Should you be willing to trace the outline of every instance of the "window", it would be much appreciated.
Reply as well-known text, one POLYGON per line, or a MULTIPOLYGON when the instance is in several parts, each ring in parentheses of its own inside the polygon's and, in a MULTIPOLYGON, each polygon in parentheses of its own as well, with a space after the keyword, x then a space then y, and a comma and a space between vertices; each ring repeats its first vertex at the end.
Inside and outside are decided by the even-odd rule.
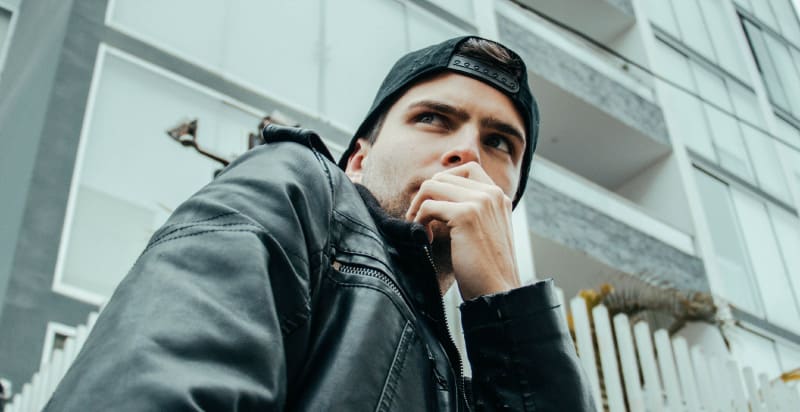
POLYGON ((753 128, 743 123, 742 127, 746 144, 755 166, 755 171, 760 187, 772 195, 790 204, 793 203, 791 199, 781 163, 777 155, 775 148, 775 143, 771 138, 760 131, 753 128))
POLYGON ((795 333, 800 332, 800 258, 796 255, 800 247, 800 221, 797 217, 738 188, 731 186, 698 169, 696 175, 698 188, 716 256, 715 263, 722 279, 712 279, 713 291, 741 309, 766 318, 771 322, 795 333))
POLYGON ((7 38, 11 20, 11 12, 1 7, 0 8, 0 51, 4 46, 7 38))
POLYGON ((705 112, 709 127, 720 166, 749 181, 753 181, 753 173, 746 149, 738 123, 734 117, 728 114, 734 110, 724 79, 696 62, 690 62, 699 93, 705 99, 718 105, 722 110, 708 104, 704 104, 705 112))
POLYGON ((715 55, 701 10, 698 4, 697 0, 681 0, 672 2, 673 7, 681 30, 683 40, 692 48, 712 61, 716 61, 715 55))
MULTIPOLYGON (((707 124, 703 116, 702 103, 695 97, 683 90, 668 84, 663 89, 662 101, 665 107, 665 115, 669 123, 671 132, 684 141, 686 145, 696 152, 710 159, 716 160, 716 157, 707 124)), ((689 90, 695 89, 691 70, 686 57, 665 44, 658 41, 656 65, 666 78, 689 90)))
POLYGON ((0 77, 2 74, 3 64, 5 59, 6 51, 9 45, 7 44, 10 36, 11 28, 11 23, 12 15, 11 11, 7 10, 1 6, 2 4, 0 2, 0 77))
POLYGON ((695 52, 728 71, 739 79, 748 79, 744 56, 737 46, 735 42, 731 41, 737 34, 731 24, 722 0, 659 0, 643 2, 651 21, 661 29, 677 39, 695 52))
POLYGON ((782 258, 780 249, 789 245, 779 245, 770 217, 764 203, 756 198, 736 190, 731 190, 731 196, 737 212, 738 221, 743 233, 746 246, 751 258, 753 272, 757 281, 768 320, 788 330, 800 333, 800 315, 795 299, 795 295, 782 258))
MULTIPOLYGON (((320 115, 344 130, 354 130, 367 111, 381 81, 398 55, 405 51, 461 34, 467 34, 465 29, 451 26, 438 17, 412 3, 389 0, 346 0, 334 2, 323 0, 207 1, 178 0, 165 3, 155 0, 112 0, 109 9, 109 24, 117 29, 216 72, 236 82, 309 113, 320 115), (353 16, 359 16, 355 25, 353 16)), ((472 0, 448 0, 439 6, 465 20, 472 20, 472 0)))
POLYGON ((777 36, 772 32, 764 29, 757 23, 745 17, 742 17, 742 24, 747 34, 752 52, 772 103, 787 113, 791 113, 796 118, 800 119, 800 68, 798 56, 800 52, 797 45, 793 45, 783 38, 777 36))
POLYGON ((757 287, 750 272, 750 268, 743 240, 743 234, 736 223, 735 211, 726 184, 697 169, 696 174, 698 189, 711 235, 716 258, 715 263, 722 278, 712 282, 713 292, 721 296, 728 301, 749 312, 756 314, 762 313, 760 299, 757 293, 757 287))
POLYGON ((800 45, 800 24, 798 20, 796 12, 791 2, 793 0, 769 0, 776 15, 782 35, 796 45, 800 45))
POLYGON ((199 118, 197 140, 203 148, 229 159, 247 148, 247 136, 258 124, 260 116, 235 107, 234 102, 172 74, 105 47, 101 47, 94 84, 82 135, 54 283, 54 290, 97 304, 107 298, 144 248, 150 236, 179 204, 211 180, 220 164, 176 143, 164 132, 182 119, 199 118))

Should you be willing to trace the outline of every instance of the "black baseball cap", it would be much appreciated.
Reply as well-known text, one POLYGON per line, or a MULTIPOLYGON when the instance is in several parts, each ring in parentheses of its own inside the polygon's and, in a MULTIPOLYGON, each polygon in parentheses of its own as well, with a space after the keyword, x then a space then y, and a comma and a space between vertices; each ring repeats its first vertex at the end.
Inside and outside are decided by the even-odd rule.
POLYGON ((517 192, 513 200, 514 208, 524 192, 531 165, 531 161, 537 142, 539 126, 539 116, 538 105, 531 92, 527 78, 527 69, 519 56, 507 48, 514 58, 519 59, 523 65, 517 74, 508 72, 490 61, 456 53, 461 44, 471 38, 486 40, 476 36, 464 36, 447 40, 441 43, 408 53, 399 59, 391 69, 379 88, 368 114, 360 125, 338 163, 339 167, 344 171, 350 156, 354 151, 356 142, 360 137, 365 137, 377 118, 417 82, 437 73, 449 71, 468 76, 489 84, 509 97, 523 119, 527 139, 525 152, 523 156, 520 179, 517 192))

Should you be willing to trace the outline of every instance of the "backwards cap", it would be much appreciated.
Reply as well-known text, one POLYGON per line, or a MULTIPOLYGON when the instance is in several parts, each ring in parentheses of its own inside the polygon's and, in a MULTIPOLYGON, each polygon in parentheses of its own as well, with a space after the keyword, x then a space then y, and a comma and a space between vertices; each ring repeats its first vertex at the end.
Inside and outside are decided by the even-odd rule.
POLYGON ((514 59, 518 59, 522 64, 519 76, 508 72, 494 62, 463 55, 457 53, 458 47, 469 38, 482 39, 476 36, 465 36, 448 40, 438 44, 408 53, 399 59, 391 69, 378 90, 368 114, 357 130, 348 147, 340 159, 338 164, 341 169, 345 169, 349 158, 354 151, 358 138, 365 137, 374 123, 381 114, 389 109, 394 102, 401 97, 403 93, 419 81, 437 73, 448 71, 468 76, 488 84, 501 92, 511 100, 525 123, 526 148, 523 155, 520 179, 517 192, 513 200, 515 208, 525 189, 538 136, 539 122, 538 106, 529 88, 526 67, 517 54, 508 49, 514 59))

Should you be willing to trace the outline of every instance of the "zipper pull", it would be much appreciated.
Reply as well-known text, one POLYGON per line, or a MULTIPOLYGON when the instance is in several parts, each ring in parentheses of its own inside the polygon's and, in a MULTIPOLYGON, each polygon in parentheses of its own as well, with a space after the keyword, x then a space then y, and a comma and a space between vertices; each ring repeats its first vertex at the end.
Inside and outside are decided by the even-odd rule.
POLYGON ((448 389, 447 383, 445 379, 439 372, 436 363, 436 361, 429 347, 426 345, 427 352, 434 378, 440 390, 447 391, 448 389))

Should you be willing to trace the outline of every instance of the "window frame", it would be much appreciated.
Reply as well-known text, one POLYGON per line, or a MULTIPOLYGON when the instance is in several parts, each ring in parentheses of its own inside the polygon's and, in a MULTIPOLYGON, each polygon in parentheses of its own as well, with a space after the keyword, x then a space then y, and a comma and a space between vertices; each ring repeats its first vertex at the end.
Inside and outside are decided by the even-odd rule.
MULTIPOLYGON (((769 36, 776 41, 788 49, 791 57, 792 49, 800 55, 800 45, 795 44, 774 29, 768 25, 760 21, 756 16, 737 5, 736 9, 739 19, 740 26, 744 32, 747 40, 750 53, 757 67, 759 76, 767 92, 768 99, 773 110, 787 116, 791 116, 795 123, 800 123, 800 114, 796 115, 791 112, 791 104, 787 99, 786 103, 787 107, 779 103, 770 90, 764 74, 763 64, 760 59, 753 46, 753 40, 747 28, 748 23, 758 30, 761 36, 769 36)), ((772 67, 776 67, 772 53, 766 45, 766 40, 764 50, 769 58, 772 67)), ((800 68, 793 59, 795 73, 800 81, 800 68)), ((782 89, 783 83, 779 74, 776 70, 777 83, 782 89)))
POLYGON ((4 42, 0 47, 0 81, 2 81, 5 63, 16 29, 18 13, 18 8, 4 0, 0 0, 0 8, 10 13, 10 18, 8 27, 4 42))
POLYGON ((109 297, 68 283, 64 281, 64 270, 75 211, 86 149, 90 139, 92 119, 95 110, 96 100, 105 64, 106 57, 110 55, 155 73, 188 88, 207 95, 212 98, 228 104, 259 118, 264 115, 261 111, 231 97, 128 53, 104 43, 100 43, 94 67, 88 96, 80 133, 77 154, 75 159, 63 223, 61 230, 56 262, 51 285, 52 291, 76 300, 97 306, 104 304, 109 297))
MULTIPOLYGON (((797 218, 799 212, 790 206, 750 185, 731 173, 690 152, 690 160, 694 171, 704 173, 727 187, 728 191, 727 196, 734 210, 736 220, 731 222, 739 233, 744 233, 740 220, 740 214, 734 201, 731 190, 735 190, 744 195, 749 196, 759 201, 765 208, 775 242, 780 243, 778 236, 774 229, 774 220, 769 206, 777 207, 797 218)), ((755 313, 736 307, 732 308, 736 319, 746 321, 761 330, 770 331, 772 336, 779 336, 789 342, 800 344, 800 330, 792 331, 774 323, 767 318, 767 311, 758 277, 753 267, 758 262, 754 262, 747 244, 743 244, 745 256, 748 266, 746 270, 750 280, 758 289, 755 294, 761 313, 755 313)), ((781 249, 779 251, 780 257, 788 282, 792 285, 792 274, 781 249)), ((800 302, 800 298, 793 289, 792 294, 796 302, 800 302)), ((717 265, 716 260, 709 262, 707 257, 703 257, 707 264, 717 265)))

